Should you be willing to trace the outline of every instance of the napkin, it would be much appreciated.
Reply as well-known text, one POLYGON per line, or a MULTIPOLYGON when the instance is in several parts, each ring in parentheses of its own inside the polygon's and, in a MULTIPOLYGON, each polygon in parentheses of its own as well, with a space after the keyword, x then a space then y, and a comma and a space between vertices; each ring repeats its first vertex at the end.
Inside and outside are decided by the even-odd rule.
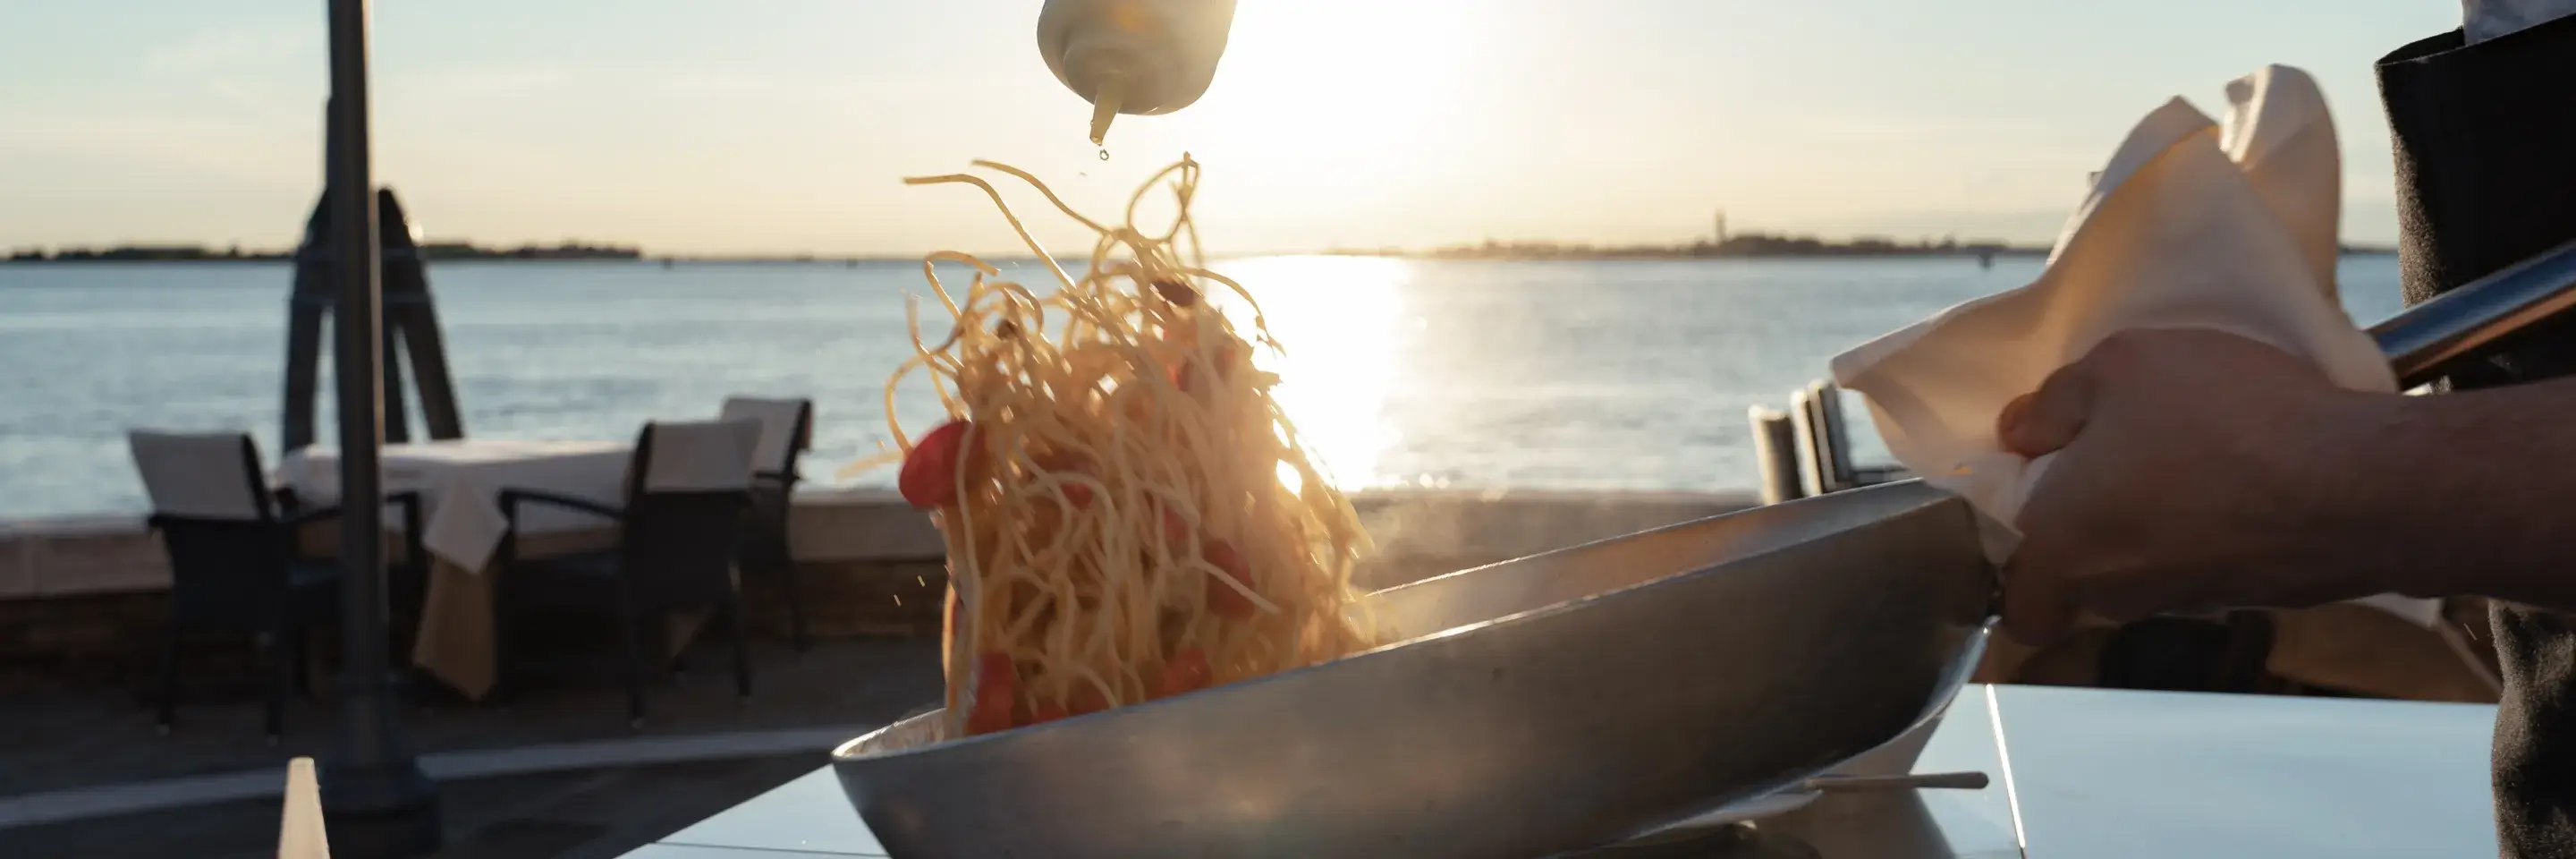
MULTIPOLYGON (((2340 160, 2333 122, 2314 79, 2295 69, 2273 65, 2226 86, 2230 110, 2222 125, 2178 97, 2144 117, 2119 147, 2062 233, 2041 275, 2030 284, 1962 304, 1837 356, 1830 365, 1838 383, 1867 397, 1876 425, 1894 457, 1930 483, 1961 495, 1984 515, 1987 552, 2001 563, 2019 542, 2010 525, 2054 457, 2026 460, 2001 448, 1994 426, 2003 406, 2117 331, 2135 328, 2216 329, 2266 343, 2314 363, 2336 386, 2394 393, 2396 381, 2376 343, 2350 320, 2337 301, 2335 267, 2339 254, 2340 160)), ((2438 621, 2438 603, 2391 596, 2367 600, 2423 626, 2438 621)))

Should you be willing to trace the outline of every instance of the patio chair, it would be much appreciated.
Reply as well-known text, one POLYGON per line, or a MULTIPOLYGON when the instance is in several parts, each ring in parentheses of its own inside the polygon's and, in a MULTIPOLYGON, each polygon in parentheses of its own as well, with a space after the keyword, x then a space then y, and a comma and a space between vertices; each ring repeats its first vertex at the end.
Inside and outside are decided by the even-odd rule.
POLYGON ((548 608, 602 611, 614 617, 619 635, 619 663, 627 694, 630 724, 640 727, 644 716, 643 689, 655 655, 646 652, 646 623, 659 623, 677 610, 712 608, 731 636, 737 696, 750 695, 751 677, 732 561, 741 518, 748 501, 756 428, 749 422, 648 423, 639 436, 628 471, 624 502, 619 506, 556 493, 522 489, 503 490, 498 500, 508 526, 494 583, 497 666, 504 679, 527 669, 513 657, 533 609, 548 608), (516 546, 526 515, 539 505, 610 519, 618 528, 617 546, 609 551, 551 557, 521 557, 516 546))
MULTIPOLYGON (((252 633, 263 658, 272 665, 263 725, 271 744, 281 737, 283 702, 290 688, 309 693, 305 643, 308 628, 331 625, 339 615, 337 560, 300 555, 296 537, 303 526, 337 517, 340 505, 306 506, 267 488, 255 443, 244 433, 188 434, 136 431, 129 435, 129 447, 154 508, 148 522, 167 552, 172 579, 170 619, 157 692, 157 729, 166 735, 174 724, 179 663, 188 631, 210 629, 252 633)), ((406 562, 415 578, 426 557, 417 540, 422 531, 418 495, 406 492, 385 496, 405 523, 406 562)))
POLYGON ((773 578, 785 600, 793 646, 800 653, 809 647, 798 574, 792 554, 789 531, 793 490, 799 479, 798 463, 802 453, 810 447, 812 407, 810 400, 730 397, 721 405, 720 420, 748 420, 760 425, 747 512, 736 555, 740 569, 746 574, 773 578))

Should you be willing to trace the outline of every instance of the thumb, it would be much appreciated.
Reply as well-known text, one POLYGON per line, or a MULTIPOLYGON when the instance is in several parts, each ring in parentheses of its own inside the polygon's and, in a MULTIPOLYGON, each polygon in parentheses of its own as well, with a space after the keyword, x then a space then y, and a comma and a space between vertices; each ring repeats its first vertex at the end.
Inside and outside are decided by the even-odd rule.
POLYGON ((2082 430, 2090 415, 2095 385, 2084 361, 2057 369, 2036 392, 2019 397, 2007 404, 1998 418, 1997 434, 2005 449, 2025 457, 2034 458, 2054 452, 2070 444, 2082 430))

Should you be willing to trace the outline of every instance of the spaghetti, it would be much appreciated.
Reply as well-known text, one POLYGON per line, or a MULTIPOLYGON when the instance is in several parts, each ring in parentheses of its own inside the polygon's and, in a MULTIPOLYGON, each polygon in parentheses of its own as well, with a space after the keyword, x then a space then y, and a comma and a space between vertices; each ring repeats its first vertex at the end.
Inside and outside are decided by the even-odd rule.
POLYGON ((908 184, 967 183, 985 192, 1056 283, 1044 294, 998 278, 1000 270, 968 254, 944 252, 926 258, 923 270, 949 324, 935 342, 924 336, 919 301, 907 307, 915 353, 887 381, 885 412, 904 459, 898 483, 907 501, 930 511, 946 542, 951 581, 942 633, 950 737, 987 733, 1159 698, 1338 658, 1373 642, 1349 576, 1368 540, 1347 500, 1325 479, 1270 392, 1278 378, 1251 365, 1251 344, 1203 295, 1222 286, 1251 307, 1253 337, 1276 350, 1256 303, 1240 284, 1206 269, 1189 214, 1201 168, 1186 156, 1139 187, 1119 224, 1100 223, 1073 210, 1033 175, 999 163, 973 163, 1028 182, 1059 211, 1097 232, 1087 270, 1076 278, 1050 257, 988 181, 969 173, 907 179, 908 184), (898 386, 915 373, 926 375, 951 420, 915 438, 894 418, 898 386), (1136 210, 1166 179, 1178 205, 1172 221, 1157 233, 1139 228, 1136 210), (974 272, 961 297, 940 281, 937 264, 962 264, 974 272))

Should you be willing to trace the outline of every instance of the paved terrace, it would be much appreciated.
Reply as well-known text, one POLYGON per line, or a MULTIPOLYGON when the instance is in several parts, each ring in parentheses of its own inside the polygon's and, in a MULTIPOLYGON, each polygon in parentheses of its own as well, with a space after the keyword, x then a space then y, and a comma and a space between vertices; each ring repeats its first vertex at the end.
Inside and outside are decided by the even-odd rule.
MULTIPOLYGON (((829 746, 936 702, 940 693, 935 637, 914 641, 832 641, 799 655, 779 641, 755 641, 755 693, 738 703, 721 652, 698 651, 692 669, 651 689, 649 722, 639 731, 625 727, 622 690, 606 677, 596 684, 538 688, 500 705, 434 699, 405 709, 403 728, 441 788, 452 856, 512 857, 615 855, 821 765, 829 746)), ((259 693, 247 682, 232 694, 183 706, 176 731, 157 737, 144 701, 126 690, 62 687, 16 690, 0 709, 0 855, 13 856, 273 856, 283 763, 292 756, 327 756, 335 741, 336 712, 326 689, 289 706, 287 736, 273 748, 261 736, 259 693)))

